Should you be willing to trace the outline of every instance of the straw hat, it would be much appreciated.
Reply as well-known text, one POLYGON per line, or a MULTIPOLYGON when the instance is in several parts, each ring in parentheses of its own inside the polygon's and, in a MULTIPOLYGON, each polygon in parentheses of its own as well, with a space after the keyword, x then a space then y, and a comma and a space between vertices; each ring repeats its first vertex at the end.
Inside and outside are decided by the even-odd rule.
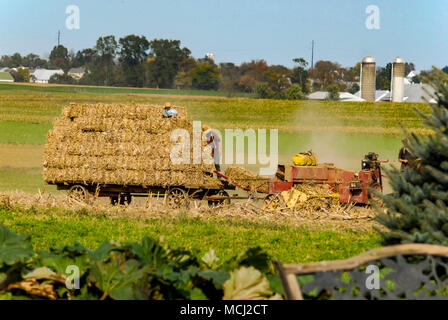
POLYGON ((166 102, 165 107, 166 108, 171 108, 172 106, 170 102, 166 102))

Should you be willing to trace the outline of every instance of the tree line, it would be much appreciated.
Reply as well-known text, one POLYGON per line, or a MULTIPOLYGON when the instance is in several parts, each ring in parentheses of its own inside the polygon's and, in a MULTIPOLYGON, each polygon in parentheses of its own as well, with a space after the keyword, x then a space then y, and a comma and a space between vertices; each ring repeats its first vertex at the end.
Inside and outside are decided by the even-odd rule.
MULTIPOLYGON (((111 35, 98 38, 94 47, 72 52, 62 45, 54 46, 47 61, 32 53, 22 57, 19 53, 8 56, 1 56, 0 67, 18 67, 60 69, 64 71, 64 75, 55 75, 50 79, 52 83, 110 86, 119 86, 182 89, 217 90, 224 91, 230 96, 238 92, 251 93, 260 98, 293 99, 303 99, 309 92, 321 90, 332 92, 347 91, 355 94, 359 89, 360 62, 353 67, 345 68, 335 61, 318 61, 311 69, 305 58, 294 58, 294 68, 288 68, 282 65, 270 65, 264 60, 254 60, 237 65, 233 63, 222 63, 218 65, 207 57, 197 59, 193 58, 189 49, 182 46, 180 40, 154 39, 150 41, 144 36, 130 35, 117 39, 111 35), (70 68, 84 67, 87 71, 81 79, 77 80, 67 74, 70 68)), ((377 71, 377 89, 390 89, 391 65, 389 63, 385 68, 379 67, 377 71)), ((29 81, 29 75, 21 69, 13 75, 16 81, 29 81)), ((416 68, 413 63, 406 63, 406 73, 416 68)))

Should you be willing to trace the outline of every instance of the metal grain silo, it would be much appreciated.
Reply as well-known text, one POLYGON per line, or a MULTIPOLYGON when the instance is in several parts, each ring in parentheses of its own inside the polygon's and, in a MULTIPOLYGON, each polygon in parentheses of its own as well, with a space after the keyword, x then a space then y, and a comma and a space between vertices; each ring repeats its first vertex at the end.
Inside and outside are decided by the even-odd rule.
POLYGON ((361 98, 367 101, 375 102, 375 94, 376 72, 376 62, 374 58, 369 56, 362 59, 361 72, 361 86, 360 84, 361 90, 361 98))
POLYGON ((405 64, 404 60, 399 57, 397 57, 393 62, 391 80, 392 78, 391 85, 391 98, 392 102, 403 102, 404 94, 404 84, 405 68, 405 64))

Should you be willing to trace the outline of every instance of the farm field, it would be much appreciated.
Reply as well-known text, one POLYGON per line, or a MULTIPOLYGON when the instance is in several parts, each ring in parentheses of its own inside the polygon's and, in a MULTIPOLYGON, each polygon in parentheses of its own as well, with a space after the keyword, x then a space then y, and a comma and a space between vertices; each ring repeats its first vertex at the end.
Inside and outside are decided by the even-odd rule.
POLYGON ((266 250, 273 258, 286 262, 307 262, 347 258, 373 248, 380 246, 380 237, 371 230, 363 228, 345 228, 340 224, 322 223, 292 224, 287 221, 278 223, 270 221, 231 220, 220 217, 195 218, 183 213, 165 217, 153 216, 134 218, 132 216, 124 217, 111 216, 105 213, 83 210, 73 211, 33 208, 26 210, 15 209, 5 210, 0 208, 0 223, 19 234, 31 234, 34 249, 47 250, 52 247, 59 247, 72 244, 77 241, 88 247, 93 249, 103 242, 111 239, 125 242, 138 241, 144 236, 158 238, 162 236, 171 246, 194 249, 203 255, 211 249, 215 250, 218 257, 224 260, 236 255, 249 248, 259 246, 266 250))
MULTIPOLYGON (((199 120, 208 125, 217 129, 229 128, 233 129, 262 128, 279 130, 279 154, 280 162, 288 162, 295 153, 310 149, 317 153, 321 162, 333 162, 337 165, 348 169, 357 170, 361 159, 368 152, 375 151, 384 159, 395 160, 400 146, 403 126, 414 132, 428 133, 421 121, 415 113, 411 104, 329 102, 262 100, 200 96, 128 93, 121 88, 102 88, 59 86, 48 86, 0 84, 0 149, 5 156, 0 161, 0 174, 7 178, 12 171, 17 171, 17 177, 29 174, 29 167, 39 170, 47 131, 52 128, 52 120, 59 115, 63 106, 70 102, 89 103, 143 103, 162 104, 167 101, 187 108, 190 119, 199 120), (29 150, 35 146, 31 156, 29 150)), ((43 183, 36 185, 36 190, 44 187, 43 183)), ((421 110, 428 111, 426 106, 420 105, 421 110)), ((0 184, 0 188, 4 188, 6 182, 0 184)))
MULTIPOLYGON (((262 128, 279 130, 279 162, 288 163, 295 153, 312 149, 318 156, 320 162, 331 162, 346 169, 359 170, 362 157, 370 151, 375 151, 384 159, 395 160, 401 143, 402 125, 414 132, 428 133, 410 104, 259 100, 243 98, 228 98, 210 95, 206 96, 201 92, 184 93, 146 89, 18 85, 0 84, 0 191, 13 191, 58 193, 54 187, 45 185, 42 180, 42 159, 47 130, 52 129, 52 122, 69 102, 84 103, 137 103, 162 104, 167 101, 187 108, 190 119, 198 120, 216 129, 233 129, 262 128)), ((212 248, 216 249, 218 256, 228 257, 245 248, 261 245, 275 258, 288 262, 311 261, 346 258, 380 245, 380 238, 372 229, 361 231, 324 224, 293 225, 224 220, 220 218, 200 219, 186 216, 178 218, 152 218, 137 220, 126 217, 110 219, 100 214, 80 213, 53 210, 45 211, 39 210, 3 209, 0 214, 0 221, 13 231, 23 234, 32 234, 36 248, 41 249, 73 243, 75 239, 92 248, 107 239, 126 241, 139 240, 143 235, 164 236, 172 245, 191 247, 205 252, 212 248)), ((425 111, 429 110, 423 105, 419 105, 425 111)))

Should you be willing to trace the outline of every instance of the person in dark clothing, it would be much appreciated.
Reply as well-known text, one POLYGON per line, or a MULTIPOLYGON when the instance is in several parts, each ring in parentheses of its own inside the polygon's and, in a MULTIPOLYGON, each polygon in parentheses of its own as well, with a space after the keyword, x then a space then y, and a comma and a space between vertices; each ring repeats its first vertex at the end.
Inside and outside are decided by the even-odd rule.
POLYGON ((405 146, 399 150, 399 159, 398 159, 401 164, 401 170, 404 170, 408 168, 413 167, 417 158, 416 158, 406 146, 405 146))

